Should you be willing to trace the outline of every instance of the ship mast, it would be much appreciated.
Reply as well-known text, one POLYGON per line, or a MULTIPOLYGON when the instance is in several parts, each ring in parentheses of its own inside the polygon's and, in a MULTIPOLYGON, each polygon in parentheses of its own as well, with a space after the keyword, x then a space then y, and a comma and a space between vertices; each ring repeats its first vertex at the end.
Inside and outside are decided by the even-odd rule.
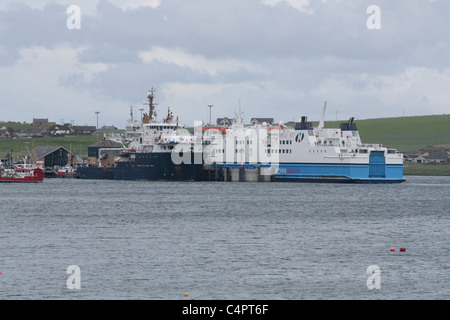
POLYGON ((323 129, 324 125, 324 120, 326 109, 327 103, 325 100, 324 105, 322 112, 321 119, 319 123, 318 129, 323 129))
POLYGON ((36 166, 36 156, 35 149, 34 140, 32 140, 32 163, 35 168, 36 166))
POLYGON ((156 117, 155 106, 158 105, 154 103, 154 88, 151 88, 148 92, 148 93, 147 97, 149 102, 143 104, 149 106, 149 113, 146 117, 145 115, 143 121, 145 123, 149 123, 149 122, 154 120, 154 117, 156 117), (144 120, 145 118, 145 122, 144 120))

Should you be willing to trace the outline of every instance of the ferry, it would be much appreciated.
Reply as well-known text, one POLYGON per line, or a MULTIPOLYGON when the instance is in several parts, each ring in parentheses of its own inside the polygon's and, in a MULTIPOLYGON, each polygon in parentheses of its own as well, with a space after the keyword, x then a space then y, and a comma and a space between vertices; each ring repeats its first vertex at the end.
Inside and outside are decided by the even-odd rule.
POLYGON ((361 141, 358 129, 353 117, 346 122, 340 124, 340 128, 324 128, 324 117, 326 110, 326 101, 322 113, 322 117, 317 127, 304 116, 294 125, 290 127, 281 122, 276 125, 265 123, 253 125, 243 125, 241 109, 236 113, 232 123, 228 128, 202 127, 205 147, 204 156, 208 165, 220 169, 259 169, 263 175, 271 176, 270 181, 309 182, 339 182, 362 183, 400 183, 406 181, 403 177, 403 154, 392 148, 387 148, 380 144, 365 144, 361 141))
POLYGON ((132 180, 147 180, 192 181, 196 179, 202 168, 202 161, 198 161, 199 156, 201 157, 201 149, 196 156, 195 150, 189 149, 189 161, 179 162, 173 160, 173 152, 178 143, 193 144, 193 136, 186 129, 180 128, 178 120, 168 108, 168 115, 157 121, 156 104, 154 100, 154 88, 147 93, 149 112, 144 114, 140 119, 135 119, 132 107, 130 114, 131 116, 127 123, 126 129, 123 134, 112 134, 103 138, 118 143, 122 146, 119 150, 106 147, 98 149, 97 153, 93 155, 96 159, 96 164, 76 167, 78 178, 87 179, 132 180))

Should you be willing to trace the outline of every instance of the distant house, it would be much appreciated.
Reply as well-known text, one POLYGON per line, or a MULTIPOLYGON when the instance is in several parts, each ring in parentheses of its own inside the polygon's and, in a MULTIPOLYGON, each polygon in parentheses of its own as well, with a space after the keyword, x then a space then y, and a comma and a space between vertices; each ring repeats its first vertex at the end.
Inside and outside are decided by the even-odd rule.
POLYGON ((232 120, 226 117, 222 118, 217 118, 216 123, 218 124, 216 125, 225 126, 230 126, 232 122, 232 120))
POLYGON ((273 124, 274 122, 274 118, 251 118, 250 124, 251 123, 253 125, 261 124, 265 122, 265 123, 269 124, 273 124))
POLYGON ((33 120, 32 125, 37 126, 47 126, 49 122, 48 123, 48 118, 42 119, 44 118, 33 118, 33 120))
POLYGON ((0 127, 0 138, 6 139, 10 139, 11 137, 11 135, 7 128, 4 125, 1 129, 0 127))
POLYGON ((427 161, 427 159, 422 155, 416 152, 417 153, 404 153, 404 162, 407 163, 426 163, 427 161))
POLYGON ((49 123, 48 118, 42 119, 44 118, 33 118, 32 126, 52 126, 57 124, 54 122, 50 122, 49 123))
POLYGON ((63 135, 70 134, 70 130, 58 129, 57 130, 53 130, 49 133, 52 135, 63 135))
POLYGON ((426 159, 428 163, 442 163, 446 162, 449 157, 449 156, 447 152, 444 148, 442 148, 438 150, 433 150, 429 151, 428 156, 425 156, 426 159))
POLYGON ((404 152, 404 163, 442 163, 447 161, 450 157, 448 152, 445 148, 427 147, 419 151, 409 152, 404 152))
POLYGON ((76 133, 81 134, 81 133, 88 134, 92 134, 96 132, 96 127, 94 126, 72 126, 72 130, 76 133))
POLYGON ((45 135, 48 134, 46 130, 42 128, 33 128, 35 129, 27 130, 19 130, 21 131, 17 133, 17 136, 22 137, 28 137, 35 136, 40 137, 45 135))
POLYGON ((108 126, 105 125, 101 127, 101 130, 117 130, 117 127, 113 126, 114 125, 108 126))

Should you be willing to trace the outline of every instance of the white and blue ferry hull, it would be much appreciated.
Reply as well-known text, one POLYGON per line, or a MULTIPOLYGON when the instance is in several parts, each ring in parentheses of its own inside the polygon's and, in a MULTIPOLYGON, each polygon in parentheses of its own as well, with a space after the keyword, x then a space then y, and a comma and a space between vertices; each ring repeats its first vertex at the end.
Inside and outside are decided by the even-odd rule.
POLYGON ((274 175, 274 181, 310 182, 338 182, 361 183, 400 183, 405 181, 403 177, 403 165, 384 165, 382 169, 378 168, 378 172, 372 168, 370 164, 310 164, 280 164, 278 169, 274 175))
POLYGON ((262 164, 257 165, 253 164, 219 164, 218 168, 238 168, 242 167, 251 169, 262 168, 271 168, 273 173, 272 181, 281 182, 301 182, 354 183, 401 183, 405 181, 403 177, 403 165, 394 164, 392 165, 386 165, 381 169, 375 170, 368 164, 334 164, 330 163, 326 164, 312 163, 283 163, 271 166, 262 164))

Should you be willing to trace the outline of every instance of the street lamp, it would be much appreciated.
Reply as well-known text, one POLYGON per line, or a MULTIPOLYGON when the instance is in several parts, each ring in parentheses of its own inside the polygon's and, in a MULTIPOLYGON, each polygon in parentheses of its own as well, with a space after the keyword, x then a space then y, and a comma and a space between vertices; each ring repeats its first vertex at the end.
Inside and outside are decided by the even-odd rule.
POLYGON ((98 114, 101 112, 97 111, 95 112, 97 119, 96 132, 97 138, 97 142, 98 140, 98 114))
POLYGON ((209 109, 209 125, 211 128, 211 108, 214 106, 212 105, 208 105, 209 109))

